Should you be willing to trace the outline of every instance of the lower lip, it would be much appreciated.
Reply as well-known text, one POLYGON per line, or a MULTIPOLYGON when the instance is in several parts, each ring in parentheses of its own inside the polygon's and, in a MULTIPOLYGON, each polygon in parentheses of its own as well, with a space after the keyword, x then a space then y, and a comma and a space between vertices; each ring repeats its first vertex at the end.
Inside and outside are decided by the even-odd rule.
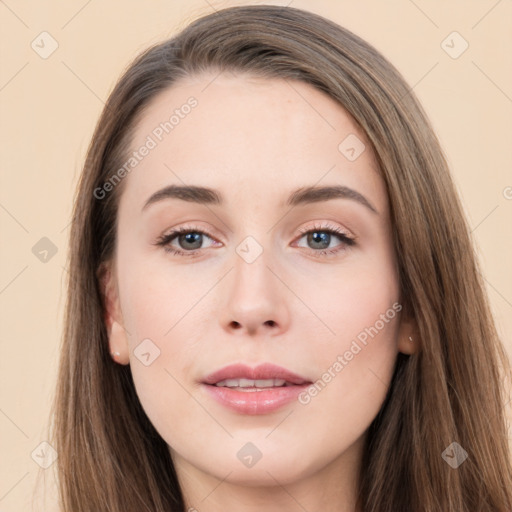
POLYGON ((296 399, 301 392, 307 388, 310 384, 288 386, 271 388, 266 388, 260 391, 239 391, 232 388, 203 384, 202 386, 205 390, 211 396, 219 403, 239 413, 250 415, 256 415, 269 413, 277 410, 296 399))

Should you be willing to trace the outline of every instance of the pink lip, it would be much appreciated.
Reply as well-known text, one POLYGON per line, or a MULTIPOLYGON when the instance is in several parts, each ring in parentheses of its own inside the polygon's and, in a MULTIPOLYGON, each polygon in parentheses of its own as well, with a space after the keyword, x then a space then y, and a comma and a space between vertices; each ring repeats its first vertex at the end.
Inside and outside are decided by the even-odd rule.
POLYGON ((265 414, 276 410, 296 399, 299 394, 312 383, 308 380, 281 367, 268 363, 253 368, 240 364, 230 365, 207 376, 202 382, 204 391, 221 404, 239 413, 252 415, 265 414), (272 379, 283 379, 292 385, 270 388, 259 391, 239 391, 232 388, 214 386, 218 382, 228 379, 239 379, 242 378, 255 380, 272 379))

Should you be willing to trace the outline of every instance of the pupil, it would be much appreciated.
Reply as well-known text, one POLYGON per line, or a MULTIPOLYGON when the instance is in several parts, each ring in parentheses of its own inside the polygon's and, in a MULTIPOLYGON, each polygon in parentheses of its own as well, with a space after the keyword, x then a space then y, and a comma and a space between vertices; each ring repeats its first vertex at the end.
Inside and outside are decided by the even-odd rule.
POLYGON ((330 237, 330 233, 320 232, 314 232, 309 235, 310 239, 310 241, 312 240, 314 244, 318 243, 322 244, 326 245, 318 248, 325 248, 329 246, 330 237))
POLYGON ((201 247, 201 236, 203 236, 199 233, 188 233, 186 234, 181 236, 182 240, 184 238, 186 243, 190 243, 193 244, 195 240, 197 246, 191 247, 187 247, 190 249, 197 249, 201 247))

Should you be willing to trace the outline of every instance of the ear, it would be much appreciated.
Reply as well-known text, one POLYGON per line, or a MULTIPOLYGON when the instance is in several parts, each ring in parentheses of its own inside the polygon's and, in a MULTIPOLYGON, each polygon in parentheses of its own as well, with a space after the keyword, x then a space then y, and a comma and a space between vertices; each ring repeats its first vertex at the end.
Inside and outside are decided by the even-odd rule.
POLYGON ((111 355, 114 361, 123 365, 129 364, 129 342, 127 332, 124 327, 120 305, 117 283, 115 276, 115 268, 112 262, 110 261, 101 264, 97 272, 97 276, 99 283, 102 297, 103 307, 103 316, 108 335, 109 349, 111 355))
POLYGON ((398 335, 398 350, 404 354, 411 355, 419 351, 420 350, 421 342, 415 318, 411 315, 407 314, 407 312, 403 312, 400 319, 400 323, 398 335))

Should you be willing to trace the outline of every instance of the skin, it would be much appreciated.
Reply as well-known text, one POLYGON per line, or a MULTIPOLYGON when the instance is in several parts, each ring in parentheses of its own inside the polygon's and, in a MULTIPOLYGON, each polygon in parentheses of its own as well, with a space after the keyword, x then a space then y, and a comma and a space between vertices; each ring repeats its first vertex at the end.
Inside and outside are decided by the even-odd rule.
POLYGON ((152 131, 192 95, 199 103, 124 179, 117 225, 118 247, 104 280, 110 348, 117 364, 130 364, 138 396, 148 416, 169 447, 188 507, 202 511, 287 511, 314 510, 354 512, 357 480, 366 432, 384 402, 398 352, 412 354, 418 346, 414 322, 396 313, 307 405, 294 401, 275 412, 256 416, 239 414, 222 406, 203 392, 200 379, 228 364, 241 362, 253 367, 262 362, 275 363, 316 382, 365 330, 401 301, 386 190, 368 140, 344 109, 328 96, 305 83, 228 74, 204 74, 181 81, 155 98, 136 127, 132 150, 141 146, 152 131), (337 199, 290 208, 284 204, 291 191, 310 185, 345 185, 358 191, 377 209, 377 214, 352 199, 337 199), (167 198, 140 212, 150 195, 169 184, 192 184, 215 188, 225 197, 225 205, 207 205, 167 198), (197 250, 196 257, 171 255, 154 242, 180 225, 207 232, 198 251, 193 241, 175 238, 171 245, 183 251, 197 250), (340 252, 317 257, 319 246, 298 230, 335 225, 357 242, 348 247, 334 234, 325 243, 340 252), (355 161, 349 161, 337 146, 350 134, 355 134, 367 147, 355 161), (247 236, 253 237, 264 251, 249 265, 235 250, 247 236), (133 350, 148 337, 161 353, 148 367, 136 357, 133 350), (263 454, 251 469, 240 462, 236 453, 249 441, 263 454))

